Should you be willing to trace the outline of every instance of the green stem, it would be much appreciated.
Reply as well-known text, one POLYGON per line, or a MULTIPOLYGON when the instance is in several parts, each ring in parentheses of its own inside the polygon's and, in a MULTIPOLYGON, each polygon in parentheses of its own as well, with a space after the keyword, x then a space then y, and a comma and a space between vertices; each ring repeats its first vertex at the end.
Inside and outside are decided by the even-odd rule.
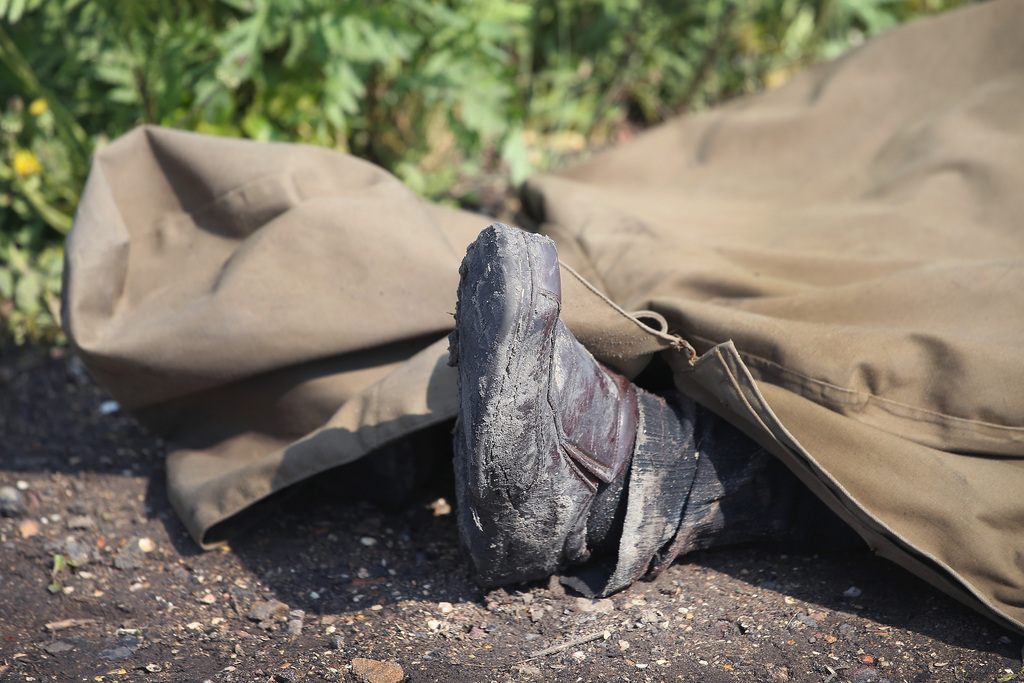
POLYGON ((72 217, 49 205, 39 191, 28 186, 19 178, 15 180, 16 187, 44 221, 59 233, 66 235, 72 224, 72 217))
POLYGON ((36 212, 47 224, 60 233, 66 235, 72 224, 72 217, 49 205, 38 190, 26 184, 23 179, 9 167, 4 164, 0 163, 0 180, 12 183, 19 193, 26 199, 36 212))

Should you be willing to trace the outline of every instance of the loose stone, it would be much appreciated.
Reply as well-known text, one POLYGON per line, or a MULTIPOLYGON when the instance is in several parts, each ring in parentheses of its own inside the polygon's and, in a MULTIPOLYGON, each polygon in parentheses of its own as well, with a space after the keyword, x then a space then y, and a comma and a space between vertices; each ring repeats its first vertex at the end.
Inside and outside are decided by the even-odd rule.
POLYGON ((14 487, 8 486, 4 486, 0 488, 0 515, 11 518, 20 517, 25 514, 25 509, 24 496, 14 487))
POLYGON ((261 622, 266 621, 272 618, 278 613, 287 609, 287 604, 274 599, 268 601, 255 604, 246 616, 253 621, 261 622))
POLYGON ((359 683, 399 683, 405 679, 405 673, 397 663, 358 658, 354 658, 352 662, 352 672, 359 683))

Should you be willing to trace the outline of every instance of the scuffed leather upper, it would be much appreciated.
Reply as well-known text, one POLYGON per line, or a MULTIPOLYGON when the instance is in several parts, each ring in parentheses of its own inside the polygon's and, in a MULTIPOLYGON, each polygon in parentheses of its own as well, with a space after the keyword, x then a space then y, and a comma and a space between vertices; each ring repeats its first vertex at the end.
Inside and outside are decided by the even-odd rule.
POLYGON ((637 428, 637 397, 631 383, 603 367, 576 341, 560 319, 560 285, 557 254, 552 240, 499 224, 488 227, 469 248, 462 265, 455 329, 450 338, 450 361, 459 368, 460 414, 454 432, 459 531, 482 583, 490 585, 541 578, 569 564, 587 560, 586 522, 599 482, 610 482, 622 475, 628 465, 637 428))

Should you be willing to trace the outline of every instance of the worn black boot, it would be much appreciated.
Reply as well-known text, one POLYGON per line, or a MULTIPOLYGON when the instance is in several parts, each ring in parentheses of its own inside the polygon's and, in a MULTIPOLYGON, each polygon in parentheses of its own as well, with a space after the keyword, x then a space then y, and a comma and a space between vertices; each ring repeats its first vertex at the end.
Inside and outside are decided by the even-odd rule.
POLYGON ((644 572, 655 552, 675 535, 693 469, 693 455, 679 417, 661 399, 637 390, 628 380, 597 362, 560 321, 560 281, 557 254, 552 240, 496 223, 484 230, 468 250, 462 265, 455 329, 450 338, 450 362, 459 368, 460 413, 455 427, 454 454, 460 533, 480 581, 487 586, 536 579, 588 561, 595 547, 628 546, 623 562, 631 567, 618 572, 625 584, 644 572), (634 503, 623 505, 630 476, 644 480, 644 503, 634 494, 634 503))

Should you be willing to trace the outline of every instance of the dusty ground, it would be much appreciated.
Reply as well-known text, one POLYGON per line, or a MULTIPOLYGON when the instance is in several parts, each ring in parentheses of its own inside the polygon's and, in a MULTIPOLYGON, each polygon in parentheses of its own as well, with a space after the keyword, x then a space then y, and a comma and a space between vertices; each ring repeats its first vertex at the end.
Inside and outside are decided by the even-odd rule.
POLYGON ((417 503, 395 513, 306 495, 286 506, 280 516, 221 550, 201 553, 177 521, 164 493, 163 446, 122 413, 102 414, 105 396, 70 355, 47 348, 0 349, 0 482, 8 515, 0 521, 0 681, 389 681, 529 681, 982 681, 1023 679, 1020 637, 993 625, 891 565, 866 555, 789 556, 752 548, 688 556, 655 581, 638 584, 606 601, 583 600, 543 583, 484 593, 473 585, 458 554, 453 516, 436 500, 447 492, 429 491, 417 503), (57 554, 78 564, 54 571, 57 554))

